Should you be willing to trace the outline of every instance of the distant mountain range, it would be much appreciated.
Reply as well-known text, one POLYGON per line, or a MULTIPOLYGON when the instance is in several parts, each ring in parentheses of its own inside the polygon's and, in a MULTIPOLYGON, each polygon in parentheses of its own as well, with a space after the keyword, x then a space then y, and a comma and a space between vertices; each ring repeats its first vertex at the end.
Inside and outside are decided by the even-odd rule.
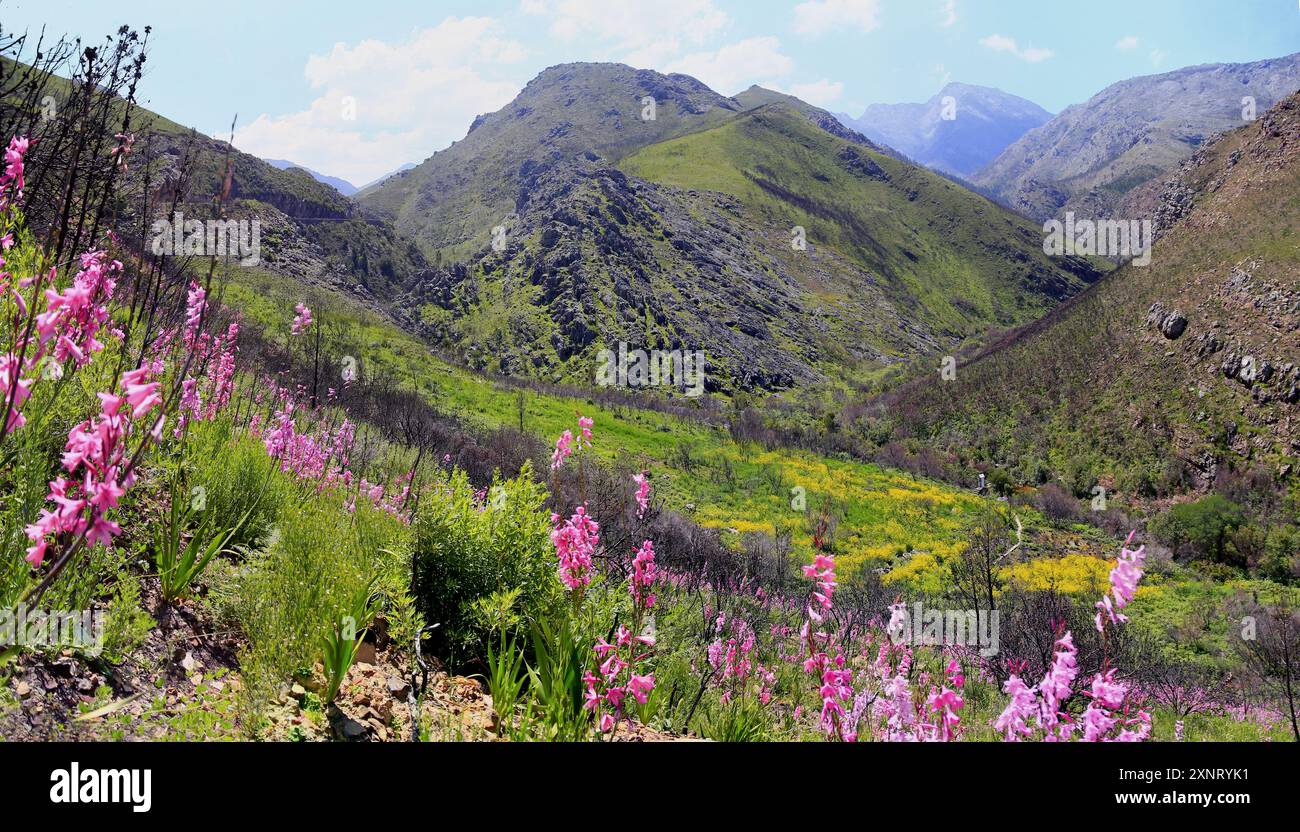
MULTIPOLYGON (((1098 261, 1044 255, 1042 227, 909 160, 926 150, 878 132, 875 140, 807 102, 757 86, 727 98, 693 78, 609 64, 566 64, 543 71, 504 109, 475 118, 464 139, 346 199, 302 170, 279 171, 240 155, 233 193, 275 205, 299 228, 270 262, 296 275, 327 267, 334 286, 350 280, 397 321, 472 368, 588 385, 598 350, 618 346, 707 351, 707 389, 721 393, 869 381, 886 366, 962 348, 993 330, 1040 319, 1099 280, 1109 266, 1098 261)), ((960 172, 975 164, 941 150, 960 130, 1003 124, 1001 140, 1044 113, 1022 100, 980 88, 951 84, 923 108, 922 122, 937 115, 930 163, 960 172), (943 119, 944 96, 952 97, 957 119, 943 119)), ((1154 143, 1181 112, 1205 110, 1197 95, 1242 98, 1220 75, 1255 93, 1261 112, 1273 89, 1290 85, 1295 58, 1261 63, 1255 75, 1198 67, 1176 73, 1192 102, 1146 93, 1154 143), (1204 85, 1182 77, 1208 71, 1204 85)), ((1154 190, 1149 207, 1170 216, 1162 179, 1185 155, 1173 152, 1123 199, 1154 190)), ((1083 105, 1028 131, 985 170, 1042 137, 1083 105)), ((1105 134, 1124 134, 1125 109, 1095 112, 1105 134)), ((1125 156, 1113 147, 1102 165, 1125 156)))
POLYGON ((407 163, 403 164, 398 168, 375 179, 357 189, 358 193, 367 189, 375 186, 394 176, 417 167, 415 163, 407 163))
POLYGON ((1025 134, 971 180, 1033 219, 1043 219, 1069 211, 1096 217, 1141 216, 1151 209, 1156 195, 1148 185, 1173 169, 1213 135, 1245 124, 1250 112, 1247 96, 1254 99, 1253 110, 1258 115, 1300 88, 1300 53, 1285 57, 1242 64, 1208 64, 1123 81, 1110 86, 1082 104, 1069 107, 1046 124, 1025 134))
POLYGON ((870 139, 893 148, 920 163, 937 170, 962 177, 972 176, 1028 131, 1045 123, 1052 117, 1050 113, 1031 101, 992 88, 953 82, 948 84, 925 103, 872 104, 857 119, 840 113, 841 121, 870 139))
POLYGON ((406 163, 395 170, 381 176, 365 185, 358 187, 341 178, 323 174, 303 165, 286 160, 269 158, 263 160, 277 169, 286 170, 294 168, 303 170, 309 174, 317 181, 332 187, 344 196, 352 196, 368 188, 372 187, 397 174, 416 167, 415 163, 406 163))
POLYGON ((344 196, 350 196, 358 192, 358 188, 346 180, 320 173, 303 165, 280 159, 263 159, 269 164, 278 169, 283 170, 294 168, 300 169, 311 175, 317 181, 332 187, 344 196))

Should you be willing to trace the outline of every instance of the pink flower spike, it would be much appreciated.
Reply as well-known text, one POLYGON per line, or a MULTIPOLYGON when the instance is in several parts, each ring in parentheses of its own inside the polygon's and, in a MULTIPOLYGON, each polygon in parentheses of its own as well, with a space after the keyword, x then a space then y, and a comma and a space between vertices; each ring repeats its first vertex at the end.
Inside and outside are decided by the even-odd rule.
POLYGON ((300 303, 295 306, 296 315, 293 319, 291 327, 291 332, 293 336, 301 335, 312 323, 312 312, 310 308, 300 303))
POLYGON ((638 519, 642 519, 649 506, 649 497, 651 485, 647 473, 644 472, 633 475, 633 479, 637 486, 635 498, 639 508, 637 514, 638 519))

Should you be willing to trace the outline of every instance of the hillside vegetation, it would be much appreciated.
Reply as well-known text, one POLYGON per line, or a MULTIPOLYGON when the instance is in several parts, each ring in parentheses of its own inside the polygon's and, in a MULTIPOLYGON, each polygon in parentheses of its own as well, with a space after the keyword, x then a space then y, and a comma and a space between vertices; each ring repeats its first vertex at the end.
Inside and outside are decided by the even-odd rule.
POLYGON ((568 383, 593 383, 600 349, 705 350, 707 391, 772 390, 869 379, 890 364, 922 354, 941 353, 988 329, 1030 320, 1098 278, 1107 264, 1047 259, 1033 226, 962 187, 886 153, 815 107, 757 87, 728 100, 687 79, 605 65, 578 65, 544 71, 506 109, 481 119, 465 140, 361 197, 362 205, 387 217, 455 262, 422 272, 394 306, 397 319, 458 360, 477 369, 568 383), (664 123, 643 124, 634 104, 657 89, 664 123), (483 222, 475 228, 463 224, 473 215, 483 222))
POLYGON ((1298 400, 1296 275, 1300 272, 1300 164, 1292 137, 1297 127, 1297 98, 1291 97, 1253 123, 1238 129, 1199 151, 1164 186, 1161 218, 1168 229, 1155 245, 1150 267, 1126 266, 1054 312, 962 362, 952 382, 926 377, 881 400, 887 419, 918 439, 969 449, 1031 483, 1051 474, 1082 495, 1097 485, 1146 496, 1175 493, 1195 483, 1207 487, 1223 469, 1258 467, 1270 477, 1285 479, 1300 452, 1294 425, 1298 400))

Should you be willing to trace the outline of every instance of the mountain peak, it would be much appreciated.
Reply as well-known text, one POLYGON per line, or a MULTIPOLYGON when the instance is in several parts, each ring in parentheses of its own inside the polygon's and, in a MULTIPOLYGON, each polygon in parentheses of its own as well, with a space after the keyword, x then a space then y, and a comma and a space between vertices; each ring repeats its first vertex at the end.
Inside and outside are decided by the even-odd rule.
POLYGON ((396 220, 405 231, 438 247, 471 247, 486 239, 492 229, 517 207, 521 181, 548 166, 571 160, 614 162, 643 146, 718 123, 741 111, 742 105, 689 76, 634 68, 624 64, 576 62, 556 65, 543 70, 500 110, 477 117, 464 139, 435 154, 404 175, 387 179, 361 196, 368 210, 396 220))
POLYGON ((1048 121, 1052 115, 1033 102, 995 88, 952 81, 924 103, 874 104, 850 124, 872 140, 896 148, 921 163, 941 171, 965 177, 977 172, 1028 131, 1048 121), (949 98, 956 102, 953 110, 944 105, 949 98))

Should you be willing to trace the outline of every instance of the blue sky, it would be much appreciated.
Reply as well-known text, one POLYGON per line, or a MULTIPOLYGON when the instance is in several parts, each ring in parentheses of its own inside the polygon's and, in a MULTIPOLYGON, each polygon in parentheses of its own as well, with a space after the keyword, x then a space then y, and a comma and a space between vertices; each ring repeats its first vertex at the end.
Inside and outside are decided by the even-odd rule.
POLYGON ((695 75, 726 95, 757 83, 791 92, 828 109, 857 115, 869 103, 926 100, 948 79, 992 86, 1029 98, 1054 112, 1088 98, 1114 81, 1200 63, 1256 60, 1300 51, 1299 0, 1097 0, 1081 3, 1046 0, 657 0, 519 0, 312 2, 223 0, 216 15, 211 4, 165 0, 133 0, 128 4, 59 0, 0 0, 0 21, 7 31, 41 27, 96 38, 124 23, 154 27, 143 98, 148 106, 179 122, 222 135, 234 114, 239 113, 238 147, 265 157, 286 158, 362 184, 408 161, 417 162, 462 136, 474 115, 500 108, 538 71, 560 62, 607 60, 695 75))

